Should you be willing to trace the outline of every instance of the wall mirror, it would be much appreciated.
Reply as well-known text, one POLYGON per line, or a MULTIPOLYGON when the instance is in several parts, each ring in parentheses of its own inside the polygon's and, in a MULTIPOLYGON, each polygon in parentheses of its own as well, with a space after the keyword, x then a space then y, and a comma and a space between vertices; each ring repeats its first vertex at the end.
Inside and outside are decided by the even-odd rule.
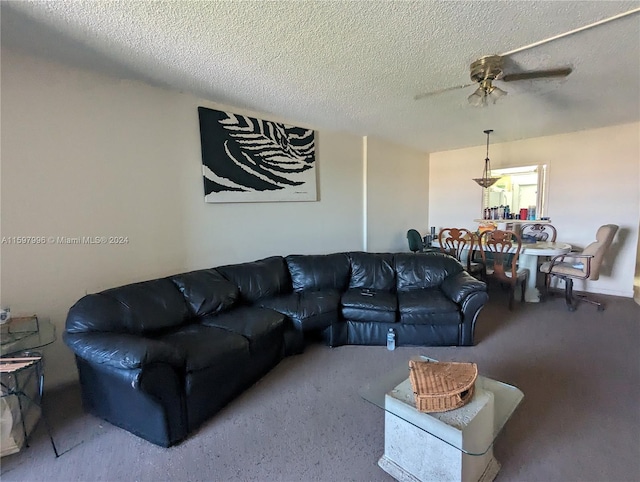
POLYGON ((536 207, 536 219, 546 216, 546 198, 547 164, 497 169, 492 169, 491 175, 500 178, 495 184, 484 190, 484 194, 482 210, 488 207, 510 206, 510 212, 516 214, 523 208, 536 207))

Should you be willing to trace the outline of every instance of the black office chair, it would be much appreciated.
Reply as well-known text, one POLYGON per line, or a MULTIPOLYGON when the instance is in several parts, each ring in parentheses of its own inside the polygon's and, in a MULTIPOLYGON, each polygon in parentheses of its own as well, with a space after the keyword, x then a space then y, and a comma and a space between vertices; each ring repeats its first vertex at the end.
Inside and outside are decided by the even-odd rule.
POLYGON ((420 253, 424 252, 425 244, 420 234, 417 230, 413 229, 409 229, 407 232, 407 238, 409 246, 409 250, 413 252, 413 253, 420 252, 420 253))

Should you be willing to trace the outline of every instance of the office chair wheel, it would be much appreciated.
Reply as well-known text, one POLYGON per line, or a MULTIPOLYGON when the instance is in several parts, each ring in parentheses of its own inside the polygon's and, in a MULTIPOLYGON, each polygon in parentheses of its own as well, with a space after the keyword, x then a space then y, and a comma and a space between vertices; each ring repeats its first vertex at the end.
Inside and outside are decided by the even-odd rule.
POLYGON ((602 305, 598 305, 597 307, 597 311, 604 311, 605 309, 606 308, 602 305))

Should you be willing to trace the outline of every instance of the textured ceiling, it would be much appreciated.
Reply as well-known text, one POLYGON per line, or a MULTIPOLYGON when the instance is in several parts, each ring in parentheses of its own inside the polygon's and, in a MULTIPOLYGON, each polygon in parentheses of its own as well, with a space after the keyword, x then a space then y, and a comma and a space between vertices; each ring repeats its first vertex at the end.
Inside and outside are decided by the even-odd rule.
POLYGON ((640 120, 640 13, 509 56, 505 71, 514 72, 570 65, 575 71, 566 79, 523 81, 498 84, 509 94, 486 108, 471 107, 466 101, 474 86, 414 101, 415 94, 469 83, 469 63, 483 55, 500 54, 639 7, 639 1, 517 1, 501 2, 367 1, 69 1, 2 1, 2 43, 6 46, 119 77, 136 79, 190 93, 212 101, 262 113, 294 124, 375 136, 430 152, 484 144, 483 129, 494 128, 492 143, 555 134, 640 120))

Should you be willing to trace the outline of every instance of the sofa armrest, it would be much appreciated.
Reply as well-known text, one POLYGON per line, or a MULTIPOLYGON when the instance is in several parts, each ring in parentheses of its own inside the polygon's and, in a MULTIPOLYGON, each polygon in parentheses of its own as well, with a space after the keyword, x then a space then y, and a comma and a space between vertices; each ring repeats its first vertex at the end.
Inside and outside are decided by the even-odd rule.
POLYGON ((462 271, 452 276, 446 277, 441 286, 442 290, 450 299, 459 304, 463 304, 466 298, 477 292, 486 292, 487 290, 486 283, 475 278, 465 271, 462 271))
POLYGON ((479 314, 488 299, 487 287, 485 282, 478 280, 464 271, 456 274, 445 279, 441 286, 442 291, 451 299, 461 306, 462 321, 459 336, 458 346, 472 346, 474 343, 475 324, 479 314))
POLYGON ((462 306, 462 321, 459 344, 461 346, 472 346, 474 342, 475 324, 480 312, 488 300, 488 293, 485 291, 476 291, 466 298, 462 306))
POLYGON ((66 345, 79 357, 91 363, 95 363, 122 369, 138 369, 152 363, 165 363, 177 368, 182 368, 185 362, 183 357, 176 348, 164 342, 129 334, 95 332, 87 333, 72 333, 64 332, 63 338, 66 345))

